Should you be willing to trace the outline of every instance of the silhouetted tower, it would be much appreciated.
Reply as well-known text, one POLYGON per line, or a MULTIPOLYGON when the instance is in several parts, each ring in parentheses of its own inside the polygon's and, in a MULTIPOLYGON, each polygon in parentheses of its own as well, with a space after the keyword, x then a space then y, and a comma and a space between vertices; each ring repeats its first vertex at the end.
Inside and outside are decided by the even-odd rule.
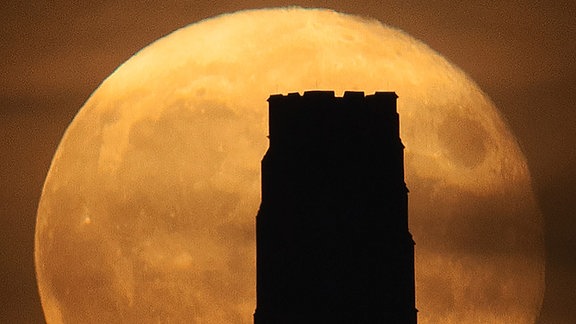
POLYGON ((361 92, 346 92, 343 97, 335 97, 332 91, 311 91, 303 94, 274 95, 269 98, 269 130, 270 146, 262 161, 262 201, 257 217, 257 307, 254 316, 254 324, 351 323, 416 323, 414 263, 414 242, 408 228, 407 203, 407 190, 404 180, 403 146, 399 136, 399 120, 396 108, 396 94, 392 92, 380 92, 366 96, 361 92))

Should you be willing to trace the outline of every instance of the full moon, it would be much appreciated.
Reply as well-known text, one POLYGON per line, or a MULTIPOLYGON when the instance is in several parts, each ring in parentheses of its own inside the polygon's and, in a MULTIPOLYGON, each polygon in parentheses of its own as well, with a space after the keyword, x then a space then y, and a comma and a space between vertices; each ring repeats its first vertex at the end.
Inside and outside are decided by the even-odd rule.
POLYGON ((255 218, 260 202, 260 161, 267 148, 267 99, 270 95, 318 89, 333 90, 340 96, 345 91, 395 91, 398 95, 402 139, 406 147, 406 183, 410 189, 409 204, 410 228, 416 242, 416 300, 420 323, 533 323, 538 315, 544 291, 543 238, 541 220, 525 158, 492 101, 460 70, 430 48, 401 31, 371 20, 326 10, 291 8, 245 11, 205 20, 174 32, 140 51, 109 76, 86 102, 68 128, 56 152, 44 186, 37 217, 35 255, 38 284, 46 320, 51 323, 252 323, 255 301, 255 218))

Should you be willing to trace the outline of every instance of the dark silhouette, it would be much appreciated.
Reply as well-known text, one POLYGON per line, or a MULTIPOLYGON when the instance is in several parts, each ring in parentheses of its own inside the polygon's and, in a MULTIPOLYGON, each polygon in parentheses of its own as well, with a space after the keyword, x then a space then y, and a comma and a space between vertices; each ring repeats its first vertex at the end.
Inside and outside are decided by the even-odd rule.
POLYGON ((365 96, 363 92, 346 92, 343 97, 335 97, 332 91, 311 91, 303 94, 274 95, 269 98, 269 130, 270 146, 262 162, 262 201, 257 217, 257 306, 254 318, 255 324, 348 323, 416 323, 414 272, 414 242, 408 230, 407 203, 407 189, 404 181, 403 160, 403 145, 399 137, 399 120, 396 108, 396 94, 392 92, 380 92, 365 96))

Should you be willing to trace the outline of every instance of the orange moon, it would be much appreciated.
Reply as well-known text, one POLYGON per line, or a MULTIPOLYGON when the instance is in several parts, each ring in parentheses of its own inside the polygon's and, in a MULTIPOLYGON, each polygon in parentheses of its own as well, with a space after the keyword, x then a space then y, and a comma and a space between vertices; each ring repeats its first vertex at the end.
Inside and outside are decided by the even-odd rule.
POLYGON ((416 244, 417 305, 420 323, 533 323, 538 315, 544 288, 543 238, 541 220, 525 158, 493 103, 463 72, 425 45, 402 32, 375 21, 330 11, 293 8, 245 11, 202 21, 174 32, 140 51, 109 76, 87 101, 68 128, 56 152, 44 186, 38 211, 35 241, 35 257, 39 291, 48 323, 153 323, 251 323, 255 304, 255 217, 260 201, 260 161, 267 148, 267 99, 270 94, 296 92, 313 89, 331 89, 341 96, 344 90, 394 91, 398 94, 402 139, 406 147, 406 181, 410 189, 409 222, 416 244))

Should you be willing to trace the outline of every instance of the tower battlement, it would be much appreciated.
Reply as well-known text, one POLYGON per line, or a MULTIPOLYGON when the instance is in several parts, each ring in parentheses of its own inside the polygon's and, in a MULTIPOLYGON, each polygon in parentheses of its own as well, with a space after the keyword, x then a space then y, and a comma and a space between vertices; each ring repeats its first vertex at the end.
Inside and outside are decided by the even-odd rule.
POLYGON ((399 136, 398 117, 396 102, 397 95, 393 92, 377 92, 371 95, 366 95, 362 92, 346 91, 342 97, 336 97, 333 91, 308 91, 301 95, 297 93, 291 93, 287 95, 273 95, 268 99, 269 105, 269 129, 270 145, 274 146, 278 141, 283 145, 308 141, 317 142, 321 140, 329 144, 337 140, 341 144, 351 143, 353 140, 357 144, 372 139, 379 141, 390 141, 394 140, 401 144, 399 136), (333 138, 332 142, 329 137, 333 138))

